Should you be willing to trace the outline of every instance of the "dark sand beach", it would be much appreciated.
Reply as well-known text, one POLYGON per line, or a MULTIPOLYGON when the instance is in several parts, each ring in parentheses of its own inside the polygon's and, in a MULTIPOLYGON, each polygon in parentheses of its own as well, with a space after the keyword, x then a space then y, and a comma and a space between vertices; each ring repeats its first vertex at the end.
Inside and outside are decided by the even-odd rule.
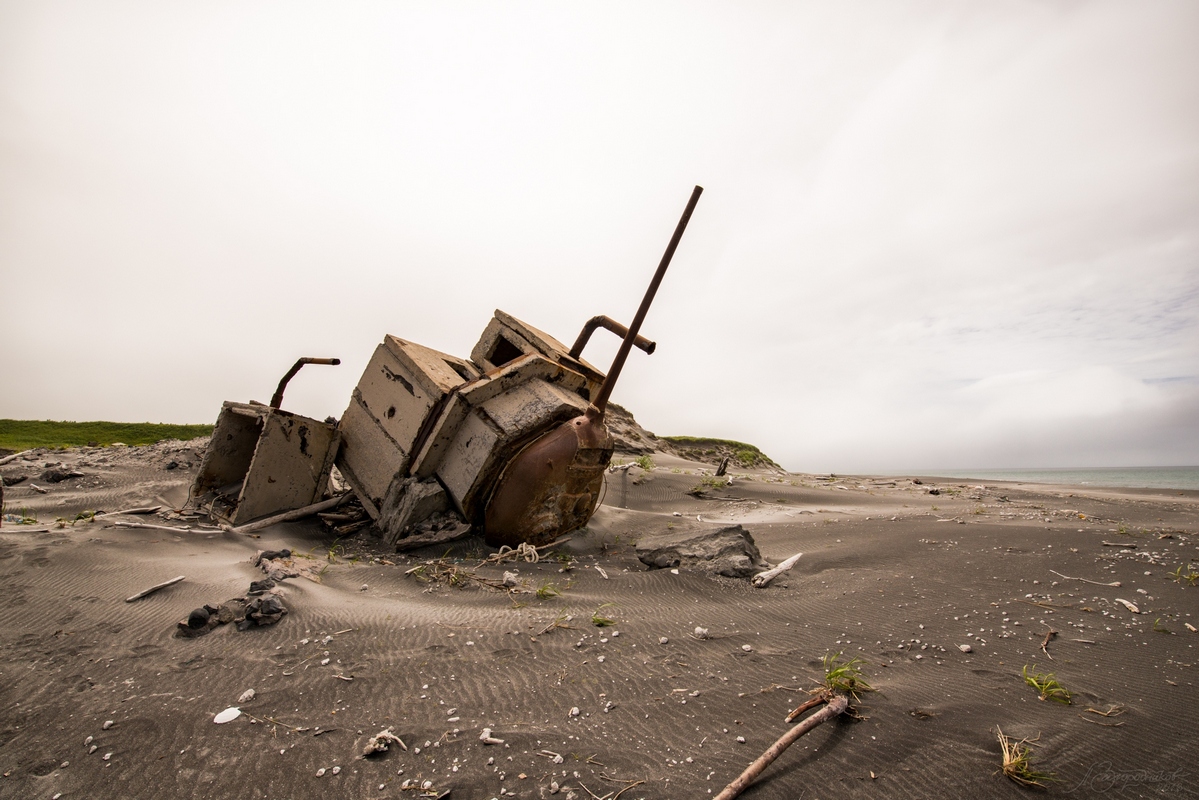
POLYGON ((789 727, 783 718, 822 677, 825 654, 859 656, 873 692, 860 695, 858 721, 843 717, 821 726, 786 751, 743 796, 748 798, 1101 796, 1120 797, 1196 796, 1198 761, 1199 588, 1169 574, 1199 560, 1199 492, 1034 486, 935 478, 828 477, 733 469, 733 485, 689 495, 711 465, 658 452, 653 470, 610 474, 604 503, 589 526, 537 563, 488 564, 481 539, 409 554, 392 554, 365 533, 336 540, 313 518, 242 537, 168 514, 52 524, 86 510, 183 505, 204 444, 35 452, 2 467, 9 510, 25 509, 42 523, 0 527, 0 798, 416 798, 670 798, 713 796, 789 727), (802 551, 798 565, 765 588, 695 570, 650 570, 637 559, 632 545, 655 531, 743 524, 771 564, 802 551), (178 638, 175 625, 198 606, 239 597, 264 574, 253 565, 257 551, 290 548, 315 577, 284 580, 278 592, 290 612, 276 625, 242 631, 226 624, 199 638, 178 638), (1037 765, 1057 778, 1043 790, 1022 788, 1000 775, 996 728, 1033 741, 1037 765), (1074 694, 1070 705, 1041 700, 1021 675, 1025 669, 1051 673, 1074 694), (405 742, 376 758, 359 758, 369 737, 388 727, 405 742), (84 475, 50 485, 38 481, 46 465, 60 461, 84 475), (179 574, 186 580, 133 603, 126 597, 179 574), (516 571, 522 592, 494 589, 505 571, 516 571), (214 724, 213 716, 234 705, 244 713, 229 724, 214 724), (167 530, 115 526, 116 519, 180 528, 167 530), (425 578, 454 569, 461 585, 425 578), (503 744, 480 742, 484 727, 503 744))

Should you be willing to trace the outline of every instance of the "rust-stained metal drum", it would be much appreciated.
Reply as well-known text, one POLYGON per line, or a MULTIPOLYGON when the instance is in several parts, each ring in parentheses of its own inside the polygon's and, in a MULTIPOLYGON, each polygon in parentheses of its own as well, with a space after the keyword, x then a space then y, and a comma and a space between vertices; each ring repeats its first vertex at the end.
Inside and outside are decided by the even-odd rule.
POLYGON ((501 474, 486 508, 484 523, 484 534, 488 545, 517 547, 523 541, 537 546, 551 542, 562 534, 583 527, 594 513, 603 484, 603 477, 613 452, 613 443, 598 409, 592 405, 585 414, 568 421, 535 440, 518 453, 501 474))

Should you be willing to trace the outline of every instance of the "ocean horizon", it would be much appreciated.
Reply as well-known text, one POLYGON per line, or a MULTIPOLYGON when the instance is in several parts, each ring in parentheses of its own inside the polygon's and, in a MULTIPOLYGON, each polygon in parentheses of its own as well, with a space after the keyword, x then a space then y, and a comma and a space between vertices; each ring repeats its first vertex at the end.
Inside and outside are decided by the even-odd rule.
POLYGON ((925 470, 919 474, 968 479, 993 480, 1094 487, 1199 490, 1199 466, 1160 466, 1156 467, 1075 468, 1011 469, 981 469, 925 470))

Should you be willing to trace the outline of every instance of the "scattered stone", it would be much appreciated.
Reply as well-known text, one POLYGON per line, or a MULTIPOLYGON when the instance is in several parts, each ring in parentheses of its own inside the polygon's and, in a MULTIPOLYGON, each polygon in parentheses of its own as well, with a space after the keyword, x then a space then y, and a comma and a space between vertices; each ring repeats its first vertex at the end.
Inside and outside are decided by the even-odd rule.
POLYGON ((581 714, 579 707, 575 706, 570 709, 569 714, 570 717, 577 717, 581 714))
POLYGON ((964 653, 972 653, 972 646, 968 644, 961 644, 957 646, 959 650, 964 653))
POLYGON ((750 652, 754 651, 752 646, 748 644, 744 644, 741 649, 746 652, 750 652))
POLYGON ((669 639, 666 637, 660 637, 659 640, 659 644, 661 645, 665 645, 669 643, 669 639))
POLYGON ((341 770, 341 766, 334 766, 331 771, 332 774, 335 775, 339 774, 341 770))
POLYGON ((102 725, 102 730, 109 730, 114 726, 115 722, 112 720, 106 720, 102 725))
POLYGON ((479 738, 485 745, 503 744, 505 740, 497 738, 492 735, 493 732, 491 727, 484 727, 479 738))
POLYGON ((749 532, 739 525, 716 529, 675 530, 642 538, 636 545, 636 554, 641 561, 651 568, 677 568, 681 566, 735 578, 748 578, 768 567, 749 532))
POLYGON ((708 639, 710 635, 708 629, 703 627, 697 626, 694 630, 693 635, 698 639, 708 639))
POLYGON ((255 698, 256 692, 252 687, 241 694, 238 699, 238 704, 244 704, 249 702, 255 698))
POLYGON ((259 596, 276 587, 276 582, 269 577, 258 581, 251 582, 247 595, 251 596, 259 596))
POLYGON ((189 613, 186 624, 189 629, 196 630, 203 628, 208 624, 211 614, 205 607, 200 607, 189 613))
POLYGON ((323 777, 326 773, 326 769, 322 767, 317 770, 315 774, 316 777, 323 777))

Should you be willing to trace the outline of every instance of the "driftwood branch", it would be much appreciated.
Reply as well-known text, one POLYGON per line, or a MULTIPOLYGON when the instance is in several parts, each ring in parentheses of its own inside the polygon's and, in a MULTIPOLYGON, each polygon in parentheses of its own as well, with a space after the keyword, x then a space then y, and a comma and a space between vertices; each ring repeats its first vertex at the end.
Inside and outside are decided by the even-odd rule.
POLYGON ((772 580, 780 574, 789 570, 799 561, 804 553, 800 552, 788 558, 772 569, 753 575, 752 582, 755 587, 762 588, 766 587, 772 580))
POLYGON ((131 602, 145 597, 167 587, 184 580, 185 576, 181 575, 167 581, 160 583, 131 596, 126 599, 126 602, 131 602))
POLYGON ((1121 583, 1117 581, 1106 583, 1098 582, 1087 579, 1068 576, 1053 570, 1048 570, 1052 573, 1064 579, 1080 581, 1086 583, 1100 586, 1121 587, 1121 583))
POLYGON ((5 465, 17 459, 18 459, 33 451, 29 450, 19 452, 0 458, 0 466, 5 465))
POLYGON ((144 515, 153 514, 161 510, 164 507, 160 505, 158 506, 151 506, 132 508, 109 512, 97 512, 96 516, 135 515, 144 515))
POLYGON ((301 519, 338 506, 345 502, 353 495, 350 491, 341 495, 300 508, 285 512, 243 525, 233 526, 221 525, 222 529, 236 534, 247 534, 281 523, 301 519))
POLYGON ((161 530, 176 533, 192 532, 205 533, 219 533, 221 529, 213 528, 203 528, 188 526, 176 526, 160 525, 147 523, 118 521, 107 523, 114 527, 141 529, 161 530))
POLYGON ((739 776, 716 796, 714 800, 732 800, 738 796, 780 755, 799 738, 820 724, 843 713, 848 708, 848 698, 843 695, 836 695, 831 698, 826 706, 797 724, 774 743, 739 776))

